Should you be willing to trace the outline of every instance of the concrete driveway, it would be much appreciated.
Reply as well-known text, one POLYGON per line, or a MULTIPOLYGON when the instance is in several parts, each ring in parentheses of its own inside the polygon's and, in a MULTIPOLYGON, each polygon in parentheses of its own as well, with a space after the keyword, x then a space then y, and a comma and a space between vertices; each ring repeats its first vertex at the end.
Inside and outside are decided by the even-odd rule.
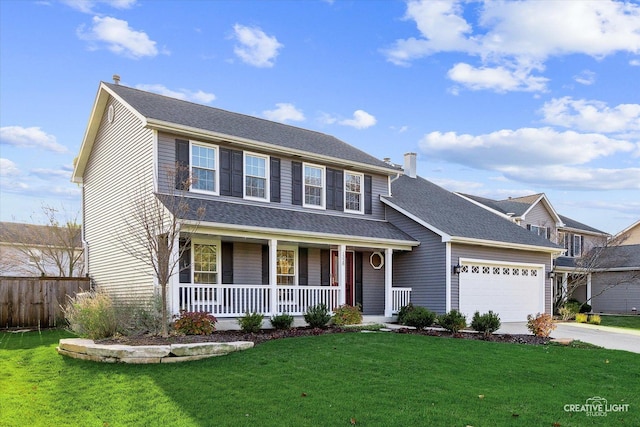
MULTIPOLYGON (((633 329, 617 328, 577 323, 556 323, 557 327, 551 334, 551 338, 568 338, 600 346, 608 349, 623 350, 636 353, 640 353, 640 330, 633 329)), ((509 322, 504 324, 496 333, 509 334, 530 334, 526 326, 526 322, 509 322)))

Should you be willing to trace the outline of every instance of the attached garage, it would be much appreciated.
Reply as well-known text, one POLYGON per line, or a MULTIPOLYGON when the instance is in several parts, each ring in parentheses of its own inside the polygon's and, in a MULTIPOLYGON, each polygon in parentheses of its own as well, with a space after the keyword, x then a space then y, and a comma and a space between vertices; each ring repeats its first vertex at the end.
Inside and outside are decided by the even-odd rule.
POLYGON ((499 315, 502 322, 526 321, 528 314, 544 313, 545 309, 544 305, 545 275, 544 264, 525 264, 469 259, 460 259, 459 290, 459 310, 468 317, 466 321, 470 322, 475 311, 484 313, 490 310, 499 315))

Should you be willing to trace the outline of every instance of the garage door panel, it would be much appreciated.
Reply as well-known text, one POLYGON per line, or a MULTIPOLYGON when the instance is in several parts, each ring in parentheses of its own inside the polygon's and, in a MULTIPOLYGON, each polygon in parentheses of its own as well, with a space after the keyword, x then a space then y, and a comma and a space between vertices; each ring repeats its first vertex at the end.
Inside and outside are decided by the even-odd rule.
POLYGON ((462 265, 459 280, 459 303, 460 311, 466 315, 469 323, 475 311, 484 313, 490 310, 499 314, 502 322, 525 321, 527 314, 545 311, 542 305, 542 296, 544 284, 541 266, 520 265, 483 264, 479 262, 469 262, 462 265))

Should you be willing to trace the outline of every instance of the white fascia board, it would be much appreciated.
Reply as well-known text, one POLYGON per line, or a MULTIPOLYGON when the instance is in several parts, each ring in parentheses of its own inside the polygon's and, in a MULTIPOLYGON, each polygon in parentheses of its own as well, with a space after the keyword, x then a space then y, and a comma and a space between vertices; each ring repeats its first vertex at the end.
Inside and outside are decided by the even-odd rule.
POLYGON ((341 166, 347 169, 353 169, 359 171, 368 171, 380 173, 386 175, 395 175, 398 171, 387 168, 371 165, 329 156, 312 153, 302 150, 291 149, 276 145, 259 141, 201 129, 149 118, 146 124, 151 128, 171 133, 185 134, 195 138, 213 139, 237 145, 244 148, 255 150, 258 148, 266 151, 279 153, 291 156, 314 160, 322 163, 326 162, 341 166))
POLYGON ((397 211, 403 215, 418 223, 441 237, 441 242, 447 242, 452 240, 452 236, 442 231, 418 217, 407 211, 401 208, 385 198, 381 196, 380 200, 385 204, 397 211))
MULTIPOLYGON (((221 223, 190 221, 185 221, 185 225, 189 225, 193 226, 196 233, 211 231, 215 234, 219 234, 224 233, 225 236, 264 239, 271 239, 275 236, 281 236, 284 238, 294 238, 299 241, 309 243, 320 243, 324 244, 333 243, 347 244, 351 246, 373 247, 380 246, 391 248, 395 250, 411 251, 413 247, 420 245, 418 241, 367 238, 358 236, 348 236, 326 233, 279 229, 250 226, 243 226, 221 223)), ((185 232, 190 230, 186 227, 185 232)))
POLYGON ((623 236, 637 226, 640 226, 640 220, 637 221, 618 233, 614 236, 612 237, 617 238, 623 236))
POLYGON ((454 192, 454 194, 469 202, 503 218, 507 219, 513 222, 515 221, 515 217, 508 215, 491 208, 486 205, 482 203, 465 196, 465 195, 461 194, 457 192, 454 192))
POLYGON ((559 231, 566 232, 570 232, 575 234, 588 235, 600 237, 611 237, 611 235, 607 233, 600 233, 581 229, 577 228, 563 226, 559 230, 559 231))
POLYGON ((467 263, 476 263, 494 265, 519 266, 526 266, 545 269, 546 265, 541 263, 521 262, 506 261, 477 258, 460 258, 459 260, 460 264, 467 263))
POLYGON ((530 251, 543 252, 558 254, 562 253, 566 250, 563 248, 553 248, 544 246, 540 246, 521 244, 506 242, 495 241, 480 239, 460 237, 454 237, 450 238, 452 243, 475 245, 493 247, 499 248, 514 249, 530 251))
POLYGON ((534 202, 530 206, 521 217, 524 219, 525 217, 533 208, 535 206, 542 201, 544 204, 548 212, 550 212, 552 216, 555 220, 556 227, 560 227, 564 225, 563 221, 561 219, 558 214, 553 207, 544 193, 534 202))

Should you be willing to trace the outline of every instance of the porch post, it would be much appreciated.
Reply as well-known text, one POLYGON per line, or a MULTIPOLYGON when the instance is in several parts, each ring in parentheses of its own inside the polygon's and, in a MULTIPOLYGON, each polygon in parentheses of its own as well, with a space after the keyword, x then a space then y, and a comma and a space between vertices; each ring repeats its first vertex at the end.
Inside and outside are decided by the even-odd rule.
POLYGON ((592 297, 592 277, 591 273, 587 273, 586 292, 586 301, 589 305, 593 306, 591 299, 592 297))
POLYGON ((346 304, 346 249, 346 245, 339 245, 338 260, 338 274, 339 296, 339 305, 343 305, 346 304))
POLYGON ((278 302, 277 279, 277 253, 278 239, 269 239, 269 284, 270 288, 271 300, 270 309, 271 315, 277 314, 278 310, 278 302))
MULTIPOLYGON (((167 292, 168 305, 167 309, 171 315, 178 314, 180 309, 179 304, 180 299, 179 297, 180 273, 181 265, 179 260, 174 265, 174 270, 170 273, 167 292)), ((171 260, 179 259, 180 255, 180 241, 179 236, 177 236, 173 245, 173 253, 170 254, 171 260)), ((156 287, 156 294, 161 291, 158 286, 157 279, 154 279, 156 287)))
POLYGON ((385 306, 384 317, 391 317, 393 312, 393 305, 392 286, 393 282, 392 277, 392 272, 393 268, 392 263, 393 249, 389 248, 385 248, 385 262, 384 266, 385 270, 385 306))
POLYGON ((567 296, 568 288, 568 273, 563 273, 562 278, 562 296, 560 297, 564 298, 567 296))

